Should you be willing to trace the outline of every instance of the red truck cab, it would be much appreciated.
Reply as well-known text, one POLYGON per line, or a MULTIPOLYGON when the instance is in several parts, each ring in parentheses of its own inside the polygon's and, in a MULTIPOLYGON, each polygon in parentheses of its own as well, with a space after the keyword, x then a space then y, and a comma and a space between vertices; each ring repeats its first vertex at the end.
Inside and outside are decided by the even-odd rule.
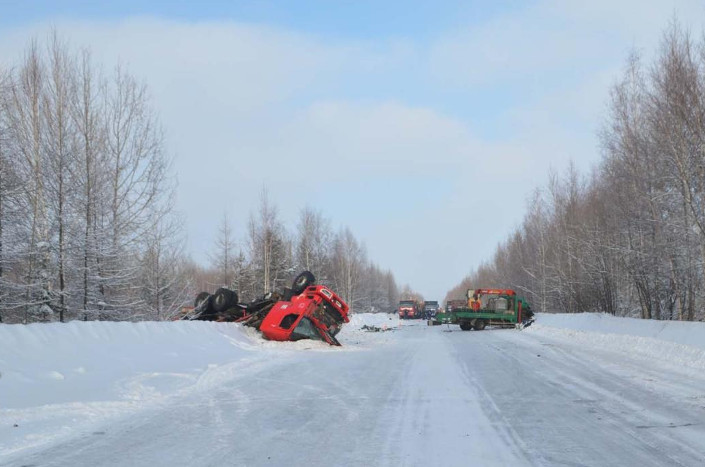
POLYGON ((413 300, 403 300, 399 302, 399 319, 415 319, 421 317, 421 308, 417 302, 413 300))
POLYGON ((327 287, 319 285, 306 287, 303 293, 293 297, 288 301, 280 301, 275 304, 260 325, 260 330, 266 339, 278 341, 293 341, 303 339, 321 340, 333 345, 340 345, 335 336, 339 331, 343 323, 349 322, 348 312, 350 308, 341 298, 327 287))

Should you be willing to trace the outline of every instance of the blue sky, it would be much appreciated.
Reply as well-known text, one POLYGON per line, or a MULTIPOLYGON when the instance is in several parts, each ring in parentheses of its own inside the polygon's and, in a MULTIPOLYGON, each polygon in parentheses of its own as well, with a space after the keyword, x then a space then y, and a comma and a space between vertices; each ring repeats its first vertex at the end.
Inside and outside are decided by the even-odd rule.
MULTIPOLYGON (((421 1, 226 1, 121 1, 117 2, 75 1, 14 1, 0 0, 3 10, 0 20, 0 26, 14 27, 48 20, 75 19, 104 21, 146 16, 187 22, 232 21, 304 32, 318 37, 323 40, 342 43, 356 41, 372 44, 376 41, 387 42, 396 40, 420 47, 445 32, 467 29, 508 12, 520 10, 532 4, 528 1, 454 1, 441 2, 421 1)), ((331 95, 353 99, 395 99, 421 106, 433 105, 447 113, 472 120, 490 137, 498 131, 492 122, 519 92, 526 93, 527 89, 516 89, 501 82, 485 83, 472 89, 458 89, 454 86, 437 86, 427 75, 433 71, 408 64, 407 68, 398 70, 399 75, 366 74, 353 77, 349 80, 330 83, 331 89, 317 89, 320 95, 331 95)))
POLYGON ((0 0, 3 11, 0 24, 13 25, 41 20, 50 17, 65 17, 93 19, 120 18, 132 16, 145 15, 189 21, 202 21, 230 19, 242 22, 263 24, 306 31, 333 38, 341 37, 370 39, 394 36, 412 36, 422 40, 447 29, 480 22, 498 13, 529 3, 528 1, 450 1, 442 2, 420 1, 328 1, 324 0, 286 1, 153 1, 127 0, 116 2, 100 1, 0 0))
POLYGON ((563 170, 571 160, 585 173, 600 160, 598 133, 610 90, 632 48, 643 51, 647 59, 654 54, 664 28, 673 16, 697 34, 702 30, 705 6, 697 0, 647 1, 632 0, 475 2, 292 2, 10 2, 0 0, 0 64, 14 65, 31 37, 43 38, 53 26, 75 47, 87 46, 108 71, 119 60, 149 86, 180 184, 177 205, 186 220, 189 250, 197 259, 206 257, 223 212, 227 212, 237 234, 243 236, 249 212, 256 208, 262 185, 267 187, 283 218, 291 227, 304 204, 318 209, 337 226, 348 225, 366 245, 373 260, 431 299, 438 299, 474 267, 492 256, 495 246, 520 224, 530 192, 545 185, 549 172, 563 170), (477 228, 471 212, 502 212, 485 221, 487 227, 477 228), (301 160, 320 171, 301 172, 301 160))

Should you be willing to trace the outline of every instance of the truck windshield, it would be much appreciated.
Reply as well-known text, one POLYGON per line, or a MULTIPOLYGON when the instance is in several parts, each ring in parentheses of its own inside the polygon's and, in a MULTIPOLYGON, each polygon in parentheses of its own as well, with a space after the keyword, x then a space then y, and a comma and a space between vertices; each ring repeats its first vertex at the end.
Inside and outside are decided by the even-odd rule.
POLYGON ((318 330, 310 319, 303 317, 297 326, 294 330, 291 336, 292 340, 308 339, 323 340, 318 330))
POLYGON ((403 307, 411 307, 415 306, 415 302, 411 301, 402 301, 401 303, 400 301, 400 306, 403 307))

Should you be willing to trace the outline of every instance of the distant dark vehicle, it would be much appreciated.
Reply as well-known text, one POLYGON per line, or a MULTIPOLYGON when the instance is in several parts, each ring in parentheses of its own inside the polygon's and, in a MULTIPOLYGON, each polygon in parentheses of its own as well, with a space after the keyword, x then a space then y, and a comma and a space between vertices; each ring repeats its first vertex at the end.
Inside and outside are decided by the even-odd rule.
POLYGON ((434 318, 439 311, 440 311, 440 307, 438 301, 425 301, 423 311, 423 319, 427 319, 426 320, 434 318))

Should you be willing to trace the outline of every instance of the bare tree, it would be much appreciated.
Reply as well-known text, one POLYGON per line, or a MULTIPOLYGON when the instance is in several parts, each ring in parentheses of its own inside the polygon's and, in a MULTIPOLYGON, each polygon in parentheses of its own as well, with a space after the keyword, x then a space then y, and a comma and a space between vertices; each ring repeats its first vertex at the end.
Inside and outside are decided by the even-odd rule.
POLYGON ((67 304, 67 239, 69 235, 70 216, 69 195, 73 181, 70 174, 76 170, 74 153, 75 131, 70 115, 70 103, 75 97, 75 86, 72 63, 66 46, 62 43, 54 30, 48 50, 49 60, 47 81, 43 107, 45 123, 45 130, 42 135, 49 173, 46 179, 46 188, 54 222, 58 237, 56 241, 58 277, 58 307, 60 321, 64 321, 67 304))
POLYGON ((299 269, 307 270, 313 272, 319 283, 329 283, 328 271, 330 262, 330 254, 332 237, 332 233, 329 221, 323 217, 321 213, 314 210, 306 206, 301 212, 297 228, 296 257, 296 263, 299 269))
POLYGON ((143 306, 138 307, 139 312, 132 311, 132 318, 145 318, 159 320, 167 319, 176 315, 179 311, 192 297, 190 293, 193 288, 189 277, 185 272, 184 241, 182 235, 181 220, 177 218, 160 216, 160 221, 152 225, 151 229, 146 236, 145 249, 141 257, 140 271, 141 297, 144 302, 143 306))
POLYGON ((17 171, 24 188, 23 198, 24 208, 30 214, 25 225, 27 235, 23 255, 27 259, 24 263, 25 297, 23 321, 28 322, 30 313, 47 314, 50 300, 49 289, 49 228, 45 188, 45 166, 46 158, 43 150, 41 137, 43 133, 42 100, 45 83, 45 72, 36 41, 32 42, 28 48, 22 66, 11 84, 10 96, 6 104, 6 111, 9 122, 12 149, 21 159, 22 163, 17 165, 17 171))
POLYGON ((227 287, 234 287, 236 280, 238 254, 236 251, 236 246, 235 241, 232 235, 232 230, 226 213, 224 213, 215 242, 214 250, 211 256, 212 262, 217 271, 220 285, 227 287))
POLYGON ((285 284, 293 274, 292 264, 293 260, 291 243, 287 236, 286 230, 278 217, 277 208, 270 202, 267 190, 263 189, 261 194, 260 205, 257 215, 251 214, 248 231, 249 236, 248 241, 250 253, 250 261, 255 280, 255 294, 270 292, 285 284))
POLYGON ((332 262, 332 270, 333 278, 336 288, 351 308, 352 311, 361 299, 359 288, 364 267, 367 263, 367 257, 365 247, 357 241, 352 232, 349 228, 343 228, 336 235, 333 242, 332 262))
POLYGON ((103 106, 100 80, 93 68, 90 51, 83 50, 79 58, 77 69, 76 98, 72 103, 72 118, 77 130, 77 154, 80 168, 77 172, 77 184, 83 193, 80 200, 83 222, 81 253, 82 259, 82 307, 84 316, 93 315, 103 303, 104 288, 101 281, 100 258, 98 252, 99 234, 97 224, 99 205, 103 202, 101 188, 105 186, 105 178, 99 171, 105 160, 105 130, 101 115, 103 106))
POLYGON ((14 306, 11 296, 13 289, 13 284, 8 276, 14 255, 12 251, 14 245, 18 243, 12 237, 17 220, 16 214, 13 208, 16 204, 20 191, 20 186, 16 173, 16 169, 10 157, 10 147, 11 135, 9 127, 10 123, 8 113, 11 96, 10 79, 10 74, 0 68, 0 308, 6 310, 14 306), (10 237, 10 242, 5 241, 10 237))

